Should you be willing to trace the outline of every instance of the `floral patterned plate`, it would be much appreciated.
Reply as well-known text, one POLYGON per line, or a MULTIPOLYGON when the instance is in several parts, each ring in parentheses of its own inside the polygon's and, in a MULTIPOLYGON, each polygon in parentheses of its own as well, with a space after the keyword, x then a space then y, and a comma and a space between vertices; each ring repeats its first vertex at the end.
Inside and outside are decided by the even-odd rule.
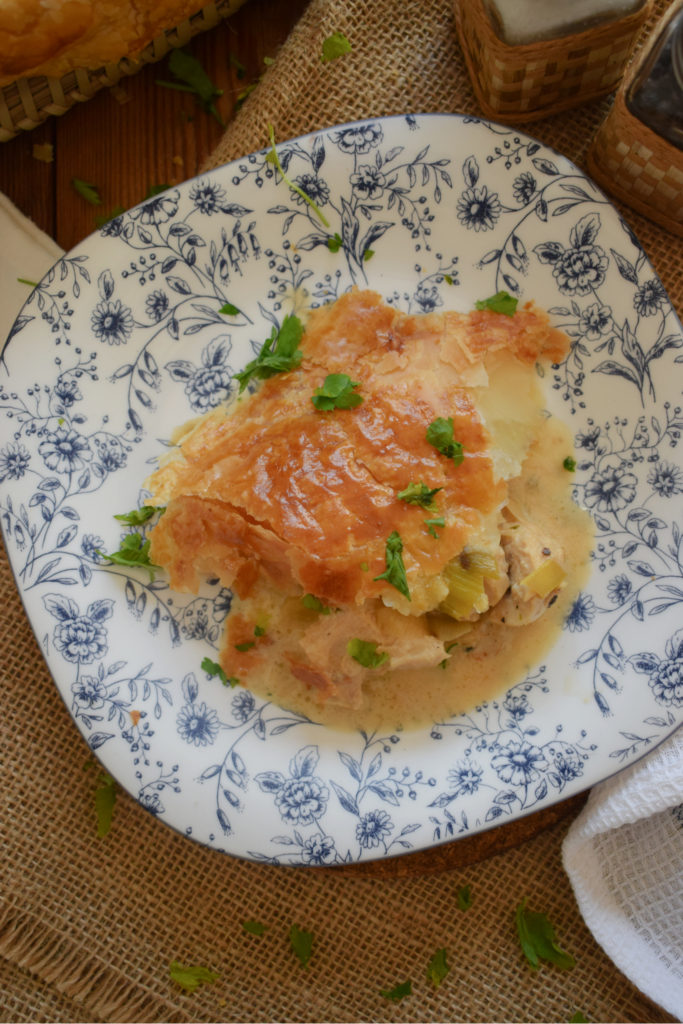
POLYGON ((21 597, 57 685, 87 743, 117 780, 151 813, 196 840, 233 854, 277 864, 332 864, 406 853, 505 822, 583 790, 638 758, 673 731, 683 716, 683 568, 679 525, 683 491, 680 449, 682 329, 638 241, 603 194, 572 163, 522 133, 487 122, 451 115, 406 116, 339 127, 283 144, 278 149, 281 166, 300 192, 292 190, 261 152, 165 192, 116 218, 59 261, 30 295, 5 346, 0 371, 0 518, 21 597), (353 284, 370 285, 403 310, 466 309, 499 289, 540 302, 572 339, 570 355, 544 377, 548 408, 571 424, 576 444, 576 499, 592 512, 595 526, 592 573, 548 659, 498 698, 424 729, 393 735, 339 733, 241 690, 225 688, 200 667, 216 650, 231 594, 210 580, 199 598, 175 595, 162 577, 108 563, 99 552, 116 550, 127 528, 112 518, 142 501, 141 484, 165 450, 174 426, 226 399, 234 376, 305 293, 314 304, 329 302, 353 284))

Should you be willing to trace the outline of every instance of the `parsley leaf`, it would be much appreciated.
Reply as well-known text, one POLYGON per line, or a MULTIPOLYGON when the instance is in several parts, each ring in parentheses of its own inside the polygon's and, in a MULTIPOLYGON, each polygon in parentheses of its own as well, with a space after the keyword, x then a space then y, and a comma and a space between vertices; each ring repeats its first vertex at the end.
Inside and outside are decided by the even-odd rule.
POLYGON ((169 57, 168 69, 180 82, 167 82, 156 79, 156 84, 163 87, 192 93, 205 111, 215 117, 221 126, 226 127, 215 106, 214 100, 222 95, 223 91, 215 87, 197 58, 181 49, 173 49, 169 57))
POLYGON ((327 246, 330 252, 335 253, 339 251, 343 244, 343 240, 339 233, 335 231, 335 234, 327 240, 327 246))
POLYGON ((434 988, 438 988, 450 971, 450 966, 447 961, 447 956, 445 948, 439 948, 432 956, 427 966, 427 979, 433 984, 434 988))
POLYGON ((437 508, 433 498, 442 488, 429 489, 423 482, 417 483, 411 482, 404 490, 397 492, 397 497, 409 504, 416 505, 430 512, 436 512, 437 508))
POLYGON ((323 41, 322 50, 321 62, 328 62, 336 59, 350 52, 352 48, 348 39, 343 33, 338 31, 330 35, 323 41))
POLYGON ((240 314, 240 309, 230 302, 227 302, 218 310, 219 314, 230 316, 236 316, 240 314))
POLYGON ((81 179, 73 177, 71 183, 76 192, 87 202, 92 205, 102 205, 102 201, 100 197, 96 186, 88 183, 81 179))
POLYGON ((395 1002, 399 1002, 404 998, 412 994, 412 982, 408 980, 390 989, 380 989, 380 994, 385 998, 395 1002))
POLYGON ((249 363, 243 370, 235 375, 240 384, 239 394, 243 392, 251 378, 266 379, 280 372, 287 372, 299 365, 302 355, 299 347, 304 330, 300 320, 294 315, 287 315, 279 329, 274 327, 269 338, 264 342, 256 358, 249 363))
POLYGON ((410 601, 410 595, 405 567, 402 559, 403 543, 397 531, 393 531, 387 539, 385 547, 385 561, 386 567, 385 572, 374 578, 374 581, 385 580, 397 589, 410 601))
MULTIPOLYGON (((471 908, 473 902, 471 892, 471 885, 466 885, 458 888, 456 895, 458 909, 464 912, 471 908)), ((448 651, 458 643, 456 642, 453 644, 447 645, 445 649, 448 651)))
POLYGON ((99 785, 95 792, 94 800, 97 819, 97 834, 100 838, 106 836, 110 830, 117 792, 115 780, 110 774, 102 772, 99 777, 99 785))
POLYGON ((563 462, 563 468, 569 472, 575 472, 576 468, 576 462, 574 458, 568 455, 563 462))
POLYGON ((246 920, 241 922, 243 930, 251 935, 262 936, 267 931, 268 926, 256 920, 246 920))
POLYGON ((210 678, 217 676, 220 678, 224 686, 230 686, 232 689, 240 681, 234 677, 228 677, 224 670, 219 664, 206 656, 201 663, 202 670, 205 671, 210 678))
POLYGON ((175 982, 187 992, 193 992, 204 983, 213 983, 219 979, 219 974, 203 966, 188 965, 184 965, 174 959, 169 965, 169 973, 171 980, 175 982))
POLYGON ((464 452, 463 445, 454 439, 453 433, 454 427, 452 417, 446 418, 438 417, 429 424, 426 433, 426 440, 442 454, 453 461, 456 466, 460 465, 464 459, 464 452))
POLYGON ((331 614, 331 609, 323 604, 321 600, 312 594, 303 595, 301 599, 302 605, 306 608, 313 611, 319 612, 320 614, 327 615, 331 614))
POLYGON ((165 510, 166 506, 144 506, 122 514, 115 514, 114 518, 130 526, 140 526, 147 522, 157 513, 163 514, 165 510))
POLYGON ((119 204, 107 213, 102 215, 95 217, 94 222, 97 228, 101 228, 106 224, 114 220, 126 212, 124 207, 119 204))
POLYGON ((380 665, 389 660, 388 652, 377 652, 377 643, 369 641, 364 641, 357 638, 353 638, 347 642, 347 653, 356 661, 364 667, 369 668, 376 668, 380 665))
POLYGON ((557 943, 553 927, 545 914, 530 911, 526 909, 526 899, 517 907, 515 918, 519 940, 526 959, 534 970, 538 969, 539 961, 543 959, 554 964, 562 970, 572 969, 575 965, 574 957, 562 950, 557 943))
POLYGON ((509 316, 513 316, 517 308, 518 300, 514 298, 506 291, 499 291, 494 295, 486 299, 477 301, 474 306, 478 310, 487 310, 509 316))
POLYGON ((289 936, 291 946, 302 966, 307 966, 311 956, 313 941, 313 934, 305 929, 301 929, 295 923, 290 927, 289 936))
POLYGON ((318 206, 308 194, 300 187, 291 181, 285 173, 280 162, 275 145, 274 131, 273 126, 269 124, 268 130, 271 147, 266 157, 266 161, 274 165, 282 177, 286 185, 303 199, 314 211, 326 228, 329 227, 329 222, 323 214, 318 206))
POLYGON ((328 374, 322 386, 315 390, 311 400, 315 408, 320 411, 330 411, 334 409, 348 409, 356 407, 363 402, 363 397, 353 390, 360 386, 360 382, 352 382, 348 375, 342 374, 328 374))
POLYGON ((149 186, 143 201, 147 200, 161 194, 169 189, 170 185, 166 183, 161 183, 159 184, 153 184, 149 186))
POLYGON ((442 516, 438 516, 433 518, 424 520, 426 525, 427 525, 429 534, 437 540, 439 536, 434 527, 446 527, 445 518, 442 516))
POLYGON ((100 551, 96 552, 111 562, 120 565, 128 567, 139 567, 146 568, 150 575, 150 579, 154 580, 154 570, 161 568, 151 562, 149 558, 150 539, 144 540, 140 533, 134 532, 124 536, 118 551, 111 553, 105 553, 100 551))

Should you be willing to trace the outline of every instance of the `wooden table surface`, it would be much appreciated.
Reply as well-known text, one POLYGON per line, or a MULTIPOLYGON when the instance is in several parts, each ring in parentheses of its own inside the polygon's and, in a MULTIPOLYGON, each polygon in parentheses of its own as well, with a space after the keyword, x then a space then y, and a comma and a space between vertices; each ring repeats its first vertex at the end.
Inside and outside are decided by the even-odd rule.
MULTIPOLYGON (((36 129, 0 145, 0 188, 18 207, 67 251, 95 229, 95 217, 120 206, 126 209, 143 199, 151 186, 176 183, 192 177, 220 139, 223 129, 216 119, 203 111, 190 94, 159 87, 154 80, 171 78, 165 57, 160 63, 145 66, 137 75, 122 80, 115 96, 108 88, 58 118, 52 118, 36 129), (93 207, 77 194, 71 184, 73 177, 95 184, 102 199, 102 207, 93 207), (55 158, 49 165, 34 158, 32 146, 37 143, 52 143, 55 158)), ((224 121, 229 122, 240 93, 265 70, 264 58, 273 57, 304 9, 308 0, 247 0, 241 10, 218 26, 194 38, 186 48, 199 59, 215 85, 225 92, 216 104, 224 121)))

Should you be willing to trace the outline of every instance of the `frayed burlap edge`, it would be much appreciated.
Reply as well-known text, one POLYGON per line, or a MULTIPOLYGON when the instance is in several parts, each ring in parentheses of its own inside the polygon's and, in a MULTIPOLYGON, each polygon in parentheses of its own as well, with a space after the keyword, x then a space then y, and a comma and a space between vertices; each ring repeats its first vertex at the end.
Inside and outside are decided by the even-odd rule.
POLYGON ((97 959, 84 954, 83 946, 70 941, 65 934, 54 931, 33 915, 20 912, 9 904, 0 905, 0 957, 4 957, 28 971, 43 982, 53 985, 60 994, 84 1006, 88 1013, 105 1020, 126 1023, 140 1021, 156 1022, 161 1021, 173 1022, 186 1020, 186 1015, 179 1015, 171 1003, 160 1000, 120 973, 97 959))

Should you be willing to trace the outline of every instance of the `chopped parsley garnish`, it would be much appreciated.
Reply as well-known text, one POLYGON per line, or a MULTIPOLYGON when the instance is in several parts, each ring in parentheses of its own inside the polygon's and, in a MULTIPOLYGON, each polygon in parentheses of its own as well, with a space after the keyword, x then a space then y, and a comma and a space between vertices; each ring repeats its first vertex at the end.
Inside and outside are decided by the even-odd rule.
POLYGON ((313 941, 313 933, 300 928, 295 924, 290 927, 289 935, 290 943, 294 952, 302 965, 307 966, 311 956, 313 941))
POLYGON ((514 298, 506 291, 499 291, 494 295, 486 299, 477 301, 474 306, 478 310, 487 310, 509 316, 513 316, 517 308, 518 300, 514 298))
POLYGON ((385 547, 385 561, 386 567, 385 572, 374 578, 374 581, 385 580, 394 587, 410 601, 410 595, 405 567, 402 559, 403 543, 397 531, 393 531, 387 539, 385 547))
POLYGON ((241 643, 234 645, 236 650, 243 653, 248 651, 255 647, 255 641, 249 641, 241 643))
POLYGON ((425 520, 425 524, 427 525, 429 534, 437 540, 439 536, 435 528, 436 527, 446 527, 445 519, 443 516, 440 516, 425 520))
POLYGON ((521 946, 527 961, 534 970, 538 969, 540 960, 545 960, 554 964, 562 970, 572 969, 575 965, 574 957, 562 950, 557 943, 553 927, 545 914, 530 911, 526 909, 526 899, 517 907, 515 918, 518 935, 521 946))
POLYGON ((390 989, 380 989, 380 995, 387 999, 395 1002, 399 1002, 404 998, 412 994, 412 982, 408 980, 390 989))
POLYGON ((192 55, 181 49, 173 49, 169 57, 168 70, 180 81, 172 82, 156 80, 156 84, 166 88, 188 92, 194 95, 205 111, 215 117, 221 126, 226 127, 216 108, 214 101, 223 94, 223 90, 217 89, 206 73, 199 60, 192 55))
POLYGON ((74 189, 83 199, 91 205, 102 205, 102 201, 99 195, 97 187, 95 185, 88 183, 81 179, 74 177, 71 182, 74 189))
POLYGON ((115 514, 114 518, 130 526, 139 526, 144 524, 150 520, 156 513, 162 514, 165 510, 166 506, 142 506, 141 508, 137 508, 125 513, 119 514, 115 514))
POLYGON ((339 251, 343 244, 343 241, 339 233, 335 232, 335 234, 327 240, 327 246, 330 252, 335 253, 339 251))
POLYGON ((452 459, 456 467, 464 461, 464 452, 463 445, 454 439, 454 426, 452 417, 444 418, 439 416, 429 424, 426 433, 426 440, 446 457, 452 459))
POLYGON ((171 979, 187 992, 193 992, 203 984, 215 983, 219 978, 219 974, 205 967, 196 965, 184 965, 174 959, 169 965, 169 974, 171 979))
POLYGON ((432 956, 427 966, 427 978, 432 984, 437 989, 450 971, 450 967, 447 961, 447 956, 445 948, 439 948, 432 956))
POLYGON ((240 384, 240 394, 243 392, 251 378, 266 379, 278 373, 290 371, 298 366, 303 356, 299 348, 304 331, 301 321, 294 315, 287 315, 278 329, 274 327, 269 338, 264 342, 256 358, 249 363, 243 370, 235 375, 240 384))
MULTIPOLYGON (((464 912, 471 908, 473 901, 471 891, 471 885, 466 885, 458 888, 456 895, 458 909, 464 912)), ((457 645, 457 640, 444 648, 448 651, 453 647, 457 645)))
POLYGON ((347 642, 347 653, 356 661, 364 667, 369 668, 376 668, 389 660, 388 652, 377 652, 377 643, 369 641, 364 641, 357 638, 353 638, 347 642))
POLYGON ((265 635, 266 631, 265 627, 259 626, 261 625, 256 625, 254 629, 254 637, 260 637, 265 635))
POLYGON ((563 467, 566 471, 571 472, 575 472, 576 468, 576 462, 574 458, 568 455, 563 462, 563 467))
POLYGON ((220 678, 224 686, 229 686, 232 688, 240 682, 236 677, 228 677, 224 670, 219 664, 206 656, 201 663, 202 670, 205 671, 210 678, 217 676, 220 678))
POLYGON ((246 920, 241 922, 243 930, 251 935, 262 936, 267 931, 268 926, 256 920, 246 920))
POLYGON ((428 488, 423 482, 417 483, 411 482, 404 490, 397 492, 397 497, 409 504, 415 505, 433 513, 437 511, 436 505, 434 501, 435 496, 442 488, 437 487, 433 489, 428 488))
POLYGON ((331 614, 331 609, 323 604, 321 600, 312 594, 311 593, 302 596, 301 601, 302 605, 306 608, 313 611, 319 612, 320 614, 327 615, 331 614))
POLYGON ((171 186, 167 183, 159 183, 150 185, 144 198, 143 202, 158 195, 168 190, 171 186))
POLYGON ((328 62, 336 59, 350 52, 352 48, 349 40, 342 32, 338 31, 333 33, 323 41, 322 48, 321 62, 328 62))
POLYGON ((364 251, 363 256, 363 261, 365 262, 370 260, 374 255, 374 250, 373 250, 369 248, 364 251))
POLYGON ((32 154, 33 158, 41 162, 50 163, 54 161, 54 144, 48 143, 41 144, 37 143, 32 146, 32 154))
POLYGON ((451 275, 445 274, 444 277, 445 282, 449 285, 453 285, 453 278, 451 275))
POLYGON ((119 204, 107 213, 94 218, 95 227, 101 228, 106 224, 114 220, 126 212, 124 207, 119 204))
POLYGON ((115 781, 109 773, 102 772, 98 780, 99 784, 95 792, 94 800, 97 819, 97 837, 105 837, 110 831, 117 791, 115 781))
POLYGON ((274 165, 282 177, 283 180, 288 187, 302 198, 314 211, 325 227, 329 227, 329 223, 314 200, 300 187, 290 180, 285 173, 280 162, 275 145, 274 131, 273 126, 269 123, 268 128, 269 139, 271 147, 266 157, 266 161, 274 165))
POLYGON ((230 302, 227 302, 218 310, 219 314, 230 316, 236 316, 240 314, 240 309, 230 302))
POLYGON ((118 551, 111 553, 105 553, 100 551, 96 552, 111 562, 120 565, 128 567, 139 567, 147 569, 150 575, 150 579, 154 580, 154 570, 161 568, 150 561, 149 557, 150 539, 144 540, 141 534, 134 532, 124 536, 118 551))
POLYGON ((356 407, 363 402, 363 397, 354 390, 360 386, 360 382, 354 382, 345 373, 327 375, 322 386, 315 390, 311 400, 315 408, 319 411, 330 411, 334 409, 348 409, 356 407))

